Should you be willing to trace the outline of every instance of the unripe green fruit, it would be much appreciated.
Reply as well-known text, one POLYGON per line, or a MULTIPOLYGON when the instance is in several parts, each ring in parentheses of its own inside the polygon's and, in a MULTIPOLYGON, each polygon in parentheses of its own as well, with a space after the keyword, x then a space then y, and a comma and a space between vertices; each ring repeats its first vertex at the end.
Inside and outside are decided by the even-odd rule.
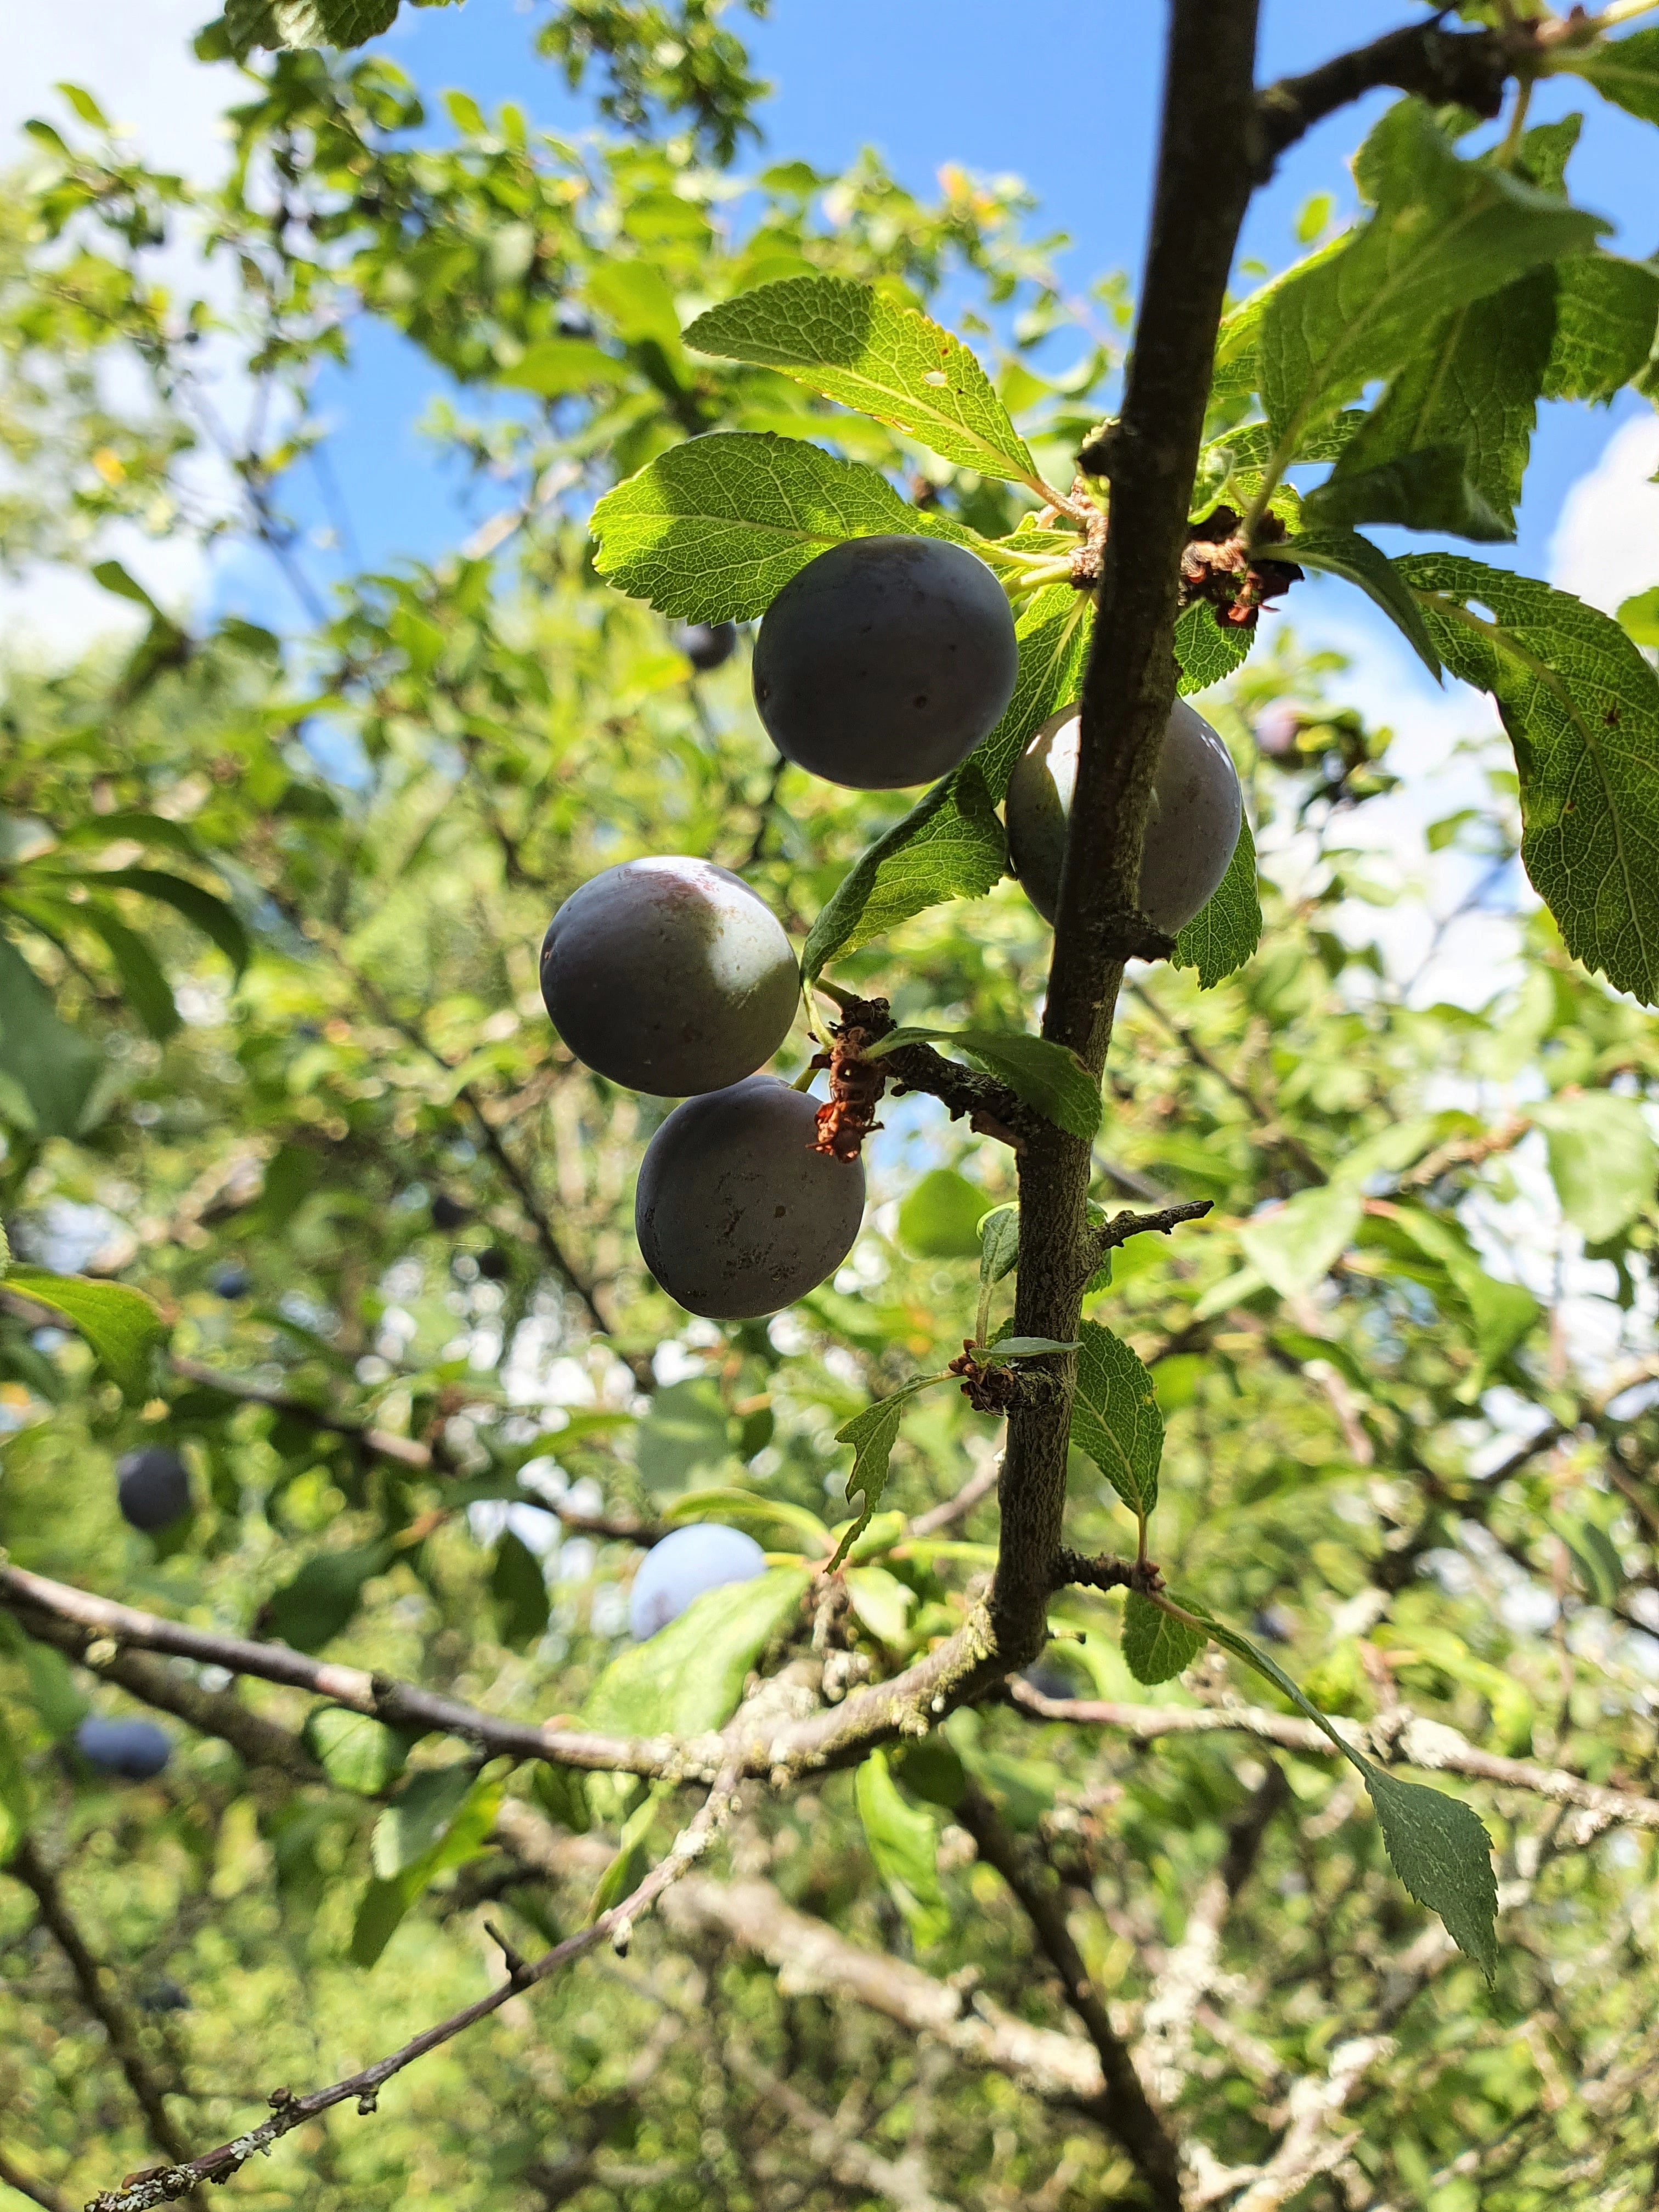
POLYGON ((686 1100, 665 1121, 646 1151, 636 1189, 636 1234, 645 1262, 659 1285, 690 1312, 715 1319, 748 1319, 777 1312, 817 1285, 837 1267, 854 1243, 862 1218, 866 1182, 860 1164, 842 1162, 812 1149, 817 1133, 815 1102, 777 1079, 757 1074, 729 1088, 686 1100))
MULTIPOLYGON (((1184 701, 1176 700, 1166 727, 1142 849, 1139 908, 1156 929, 1172 937, 1201 910, 1224 877, 1241 832, 1242 798, 1237 774, 1221 738, 1184 701)), ((1060 872, 1078 764, 1079 708, 1073 704, 1045 721, 1012 772, 1004 810, 1012 867, 1032 904, 1052 924, 1058 904, 1060 872)))
POLYGON ((564 1042, 589 1068, 629 1089, 666 1097, 686 1097, 727 1086, 758 1069, 781 1044, 793 1021, 799 990, 798 966, 782 928, 764 902, 736 876, 702 859, 665 855, 620 863, 592 879, 562 903, 547 930, 541 953, 541 988, 546 1007, 564 1042))
POLYGON ((1019 658, 1009 601, 988 568, 962 546, 920 536, 884 535, 848 540, 817 556, 785 586, 765 613, 756 643, 752 674, 757 711, 785 758, 830 781, 858 789, 888 789, 933 781, 957 765, 996 726, 1012 693, 1019 658))

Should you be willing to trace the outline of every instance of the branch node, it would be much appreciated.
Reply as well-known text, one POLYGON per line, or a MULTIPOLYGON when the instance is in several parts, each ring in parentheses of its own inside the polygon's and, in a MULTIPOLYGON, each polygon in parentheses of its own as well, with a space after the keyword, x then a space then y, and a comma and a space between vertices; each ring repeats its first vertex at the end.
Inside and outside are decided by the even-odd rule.
POLYGON ((500 1949, 509 1979, 515 1987, 526 1986, 531 1978, 526 1961, 497 1925, 492 1921, 486 1919, 483 1924, 486 1932, 500 1949))

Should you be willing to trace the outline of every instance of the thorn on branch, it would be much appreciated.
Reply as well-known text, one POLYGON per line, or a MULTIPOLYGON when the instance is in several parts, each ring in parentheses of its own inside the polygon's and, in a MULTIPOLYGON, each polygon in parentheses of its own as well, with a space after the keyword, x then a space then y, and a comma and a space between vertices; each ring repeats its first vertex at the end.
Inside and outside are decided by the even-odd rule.
POLYGON ((483 1924, 486 1932, 501 1952, 504 1964, 510 1980, 514 1987, 526 1986, 531 1978, 526 1961, 496 1924, 486 1919, 483 1924))
POLYGON ((1170 1235, 1177 1225, 1204 1218, 1214 1208, 1212 1200, 1182 1201, 1152 1212, 1140 1213, 1125 1210, 1112 1217, 1095 1235, 1090 1273, 1101 1258, 1139 1234, 1152 1232, 1170 1235))
POLYGON ((1056 1553, 1051 1572, 1051 1588, 1055 1590, 1069 1586, 1083 1586, 1103 1591, 1123 1588, 1149 1596, 1164 1588, 1164 1577, 1156 1563, 1149 1559, 1130 1561, 1103 1553, 1092 1559, 1064 1548, 1056 1553))

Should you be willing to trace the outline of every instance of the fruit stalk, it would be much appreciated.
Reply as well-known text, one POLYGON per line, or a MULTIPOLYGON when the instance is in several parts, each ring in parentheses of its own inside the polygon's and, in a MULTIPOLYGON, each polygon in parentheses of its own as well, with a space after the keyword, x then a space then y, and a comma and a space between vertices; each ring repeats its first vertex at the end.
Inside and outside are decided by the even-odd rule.
MULTIPOLYGON (((1237 234, 1251 192, 1258 133, 1253 76, 1257 9, 1254 0, 1174 0, 1168 41, 1158 174, 1146 277, 1120 422, 1110 445, 1111 526, 1105 543, 1095 633, 1082 700, 1079 766, 1057 918, 1043 1034, 1077 1050, 1094 1073, 1103 1069, 1124 963, 1111 951, 1137 915, 1139 859, 1160 746, 1176 690, 1173 643, 1189 501, 1201 438, 1215 342, 1237 234)), ((1054 1390, 1012 1414, 1000 1493, 1003 1535, 990 1608, 1000 1656, 1015 1667, 1036 1659, 1046 1638, 1046 1604, 1060 1540, 1073 1381, 1072 1362, 1055 1360, 1054 1390)), ((1073 1340, 1087 1271, 1085 1217, 1091 1148, 1048 1124, 1032 1133, 1020 1163, 1021 1224, 1016 1328, 1018 1334, 1073 1340)))

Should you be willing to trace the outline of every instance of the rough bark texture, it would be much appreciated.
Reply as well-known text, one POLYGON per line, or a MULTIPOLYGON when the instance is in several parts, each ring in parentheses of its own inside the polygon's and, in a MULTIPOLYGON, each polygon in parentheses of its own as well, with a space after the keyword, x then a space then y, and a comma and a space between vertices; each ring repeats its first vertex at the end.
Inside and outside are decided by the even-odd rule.
MULTIPOLYGON (((1158 168, 1149 254, 1121 417, 1112 440, 1111 504, 1095 637, 1083 693, 1079 769, 1057 919, 1043 1034, 1075 1049, 1097 1073, 1103 1066, 1123 961, 1113 950, 1136 927, 1140 850, 1162 737, 1176 689, 1172 646, 1190 498, 1208 395, 1214 344, 1239 227, 1250 194, 1259 139, 1253 78, 1255 0, 1174 0, 1169 42, 1158 168)), ((1029 1662, 1046 1642, 1045 1606, 1061 1534, 1073 1371, 1058 1360, 1057 1388, 1012 1418, 1000 1490, 1003 1539, 991 1606, 999 1654, 1014 1666, 1029 1662)), ((1021 1231, 1016 1325, 1018 1334, 1073 1340, 1084 1281, 1090 1146, 1048 1125, 1034 1132, 1021 1162, 1021 1231)))

